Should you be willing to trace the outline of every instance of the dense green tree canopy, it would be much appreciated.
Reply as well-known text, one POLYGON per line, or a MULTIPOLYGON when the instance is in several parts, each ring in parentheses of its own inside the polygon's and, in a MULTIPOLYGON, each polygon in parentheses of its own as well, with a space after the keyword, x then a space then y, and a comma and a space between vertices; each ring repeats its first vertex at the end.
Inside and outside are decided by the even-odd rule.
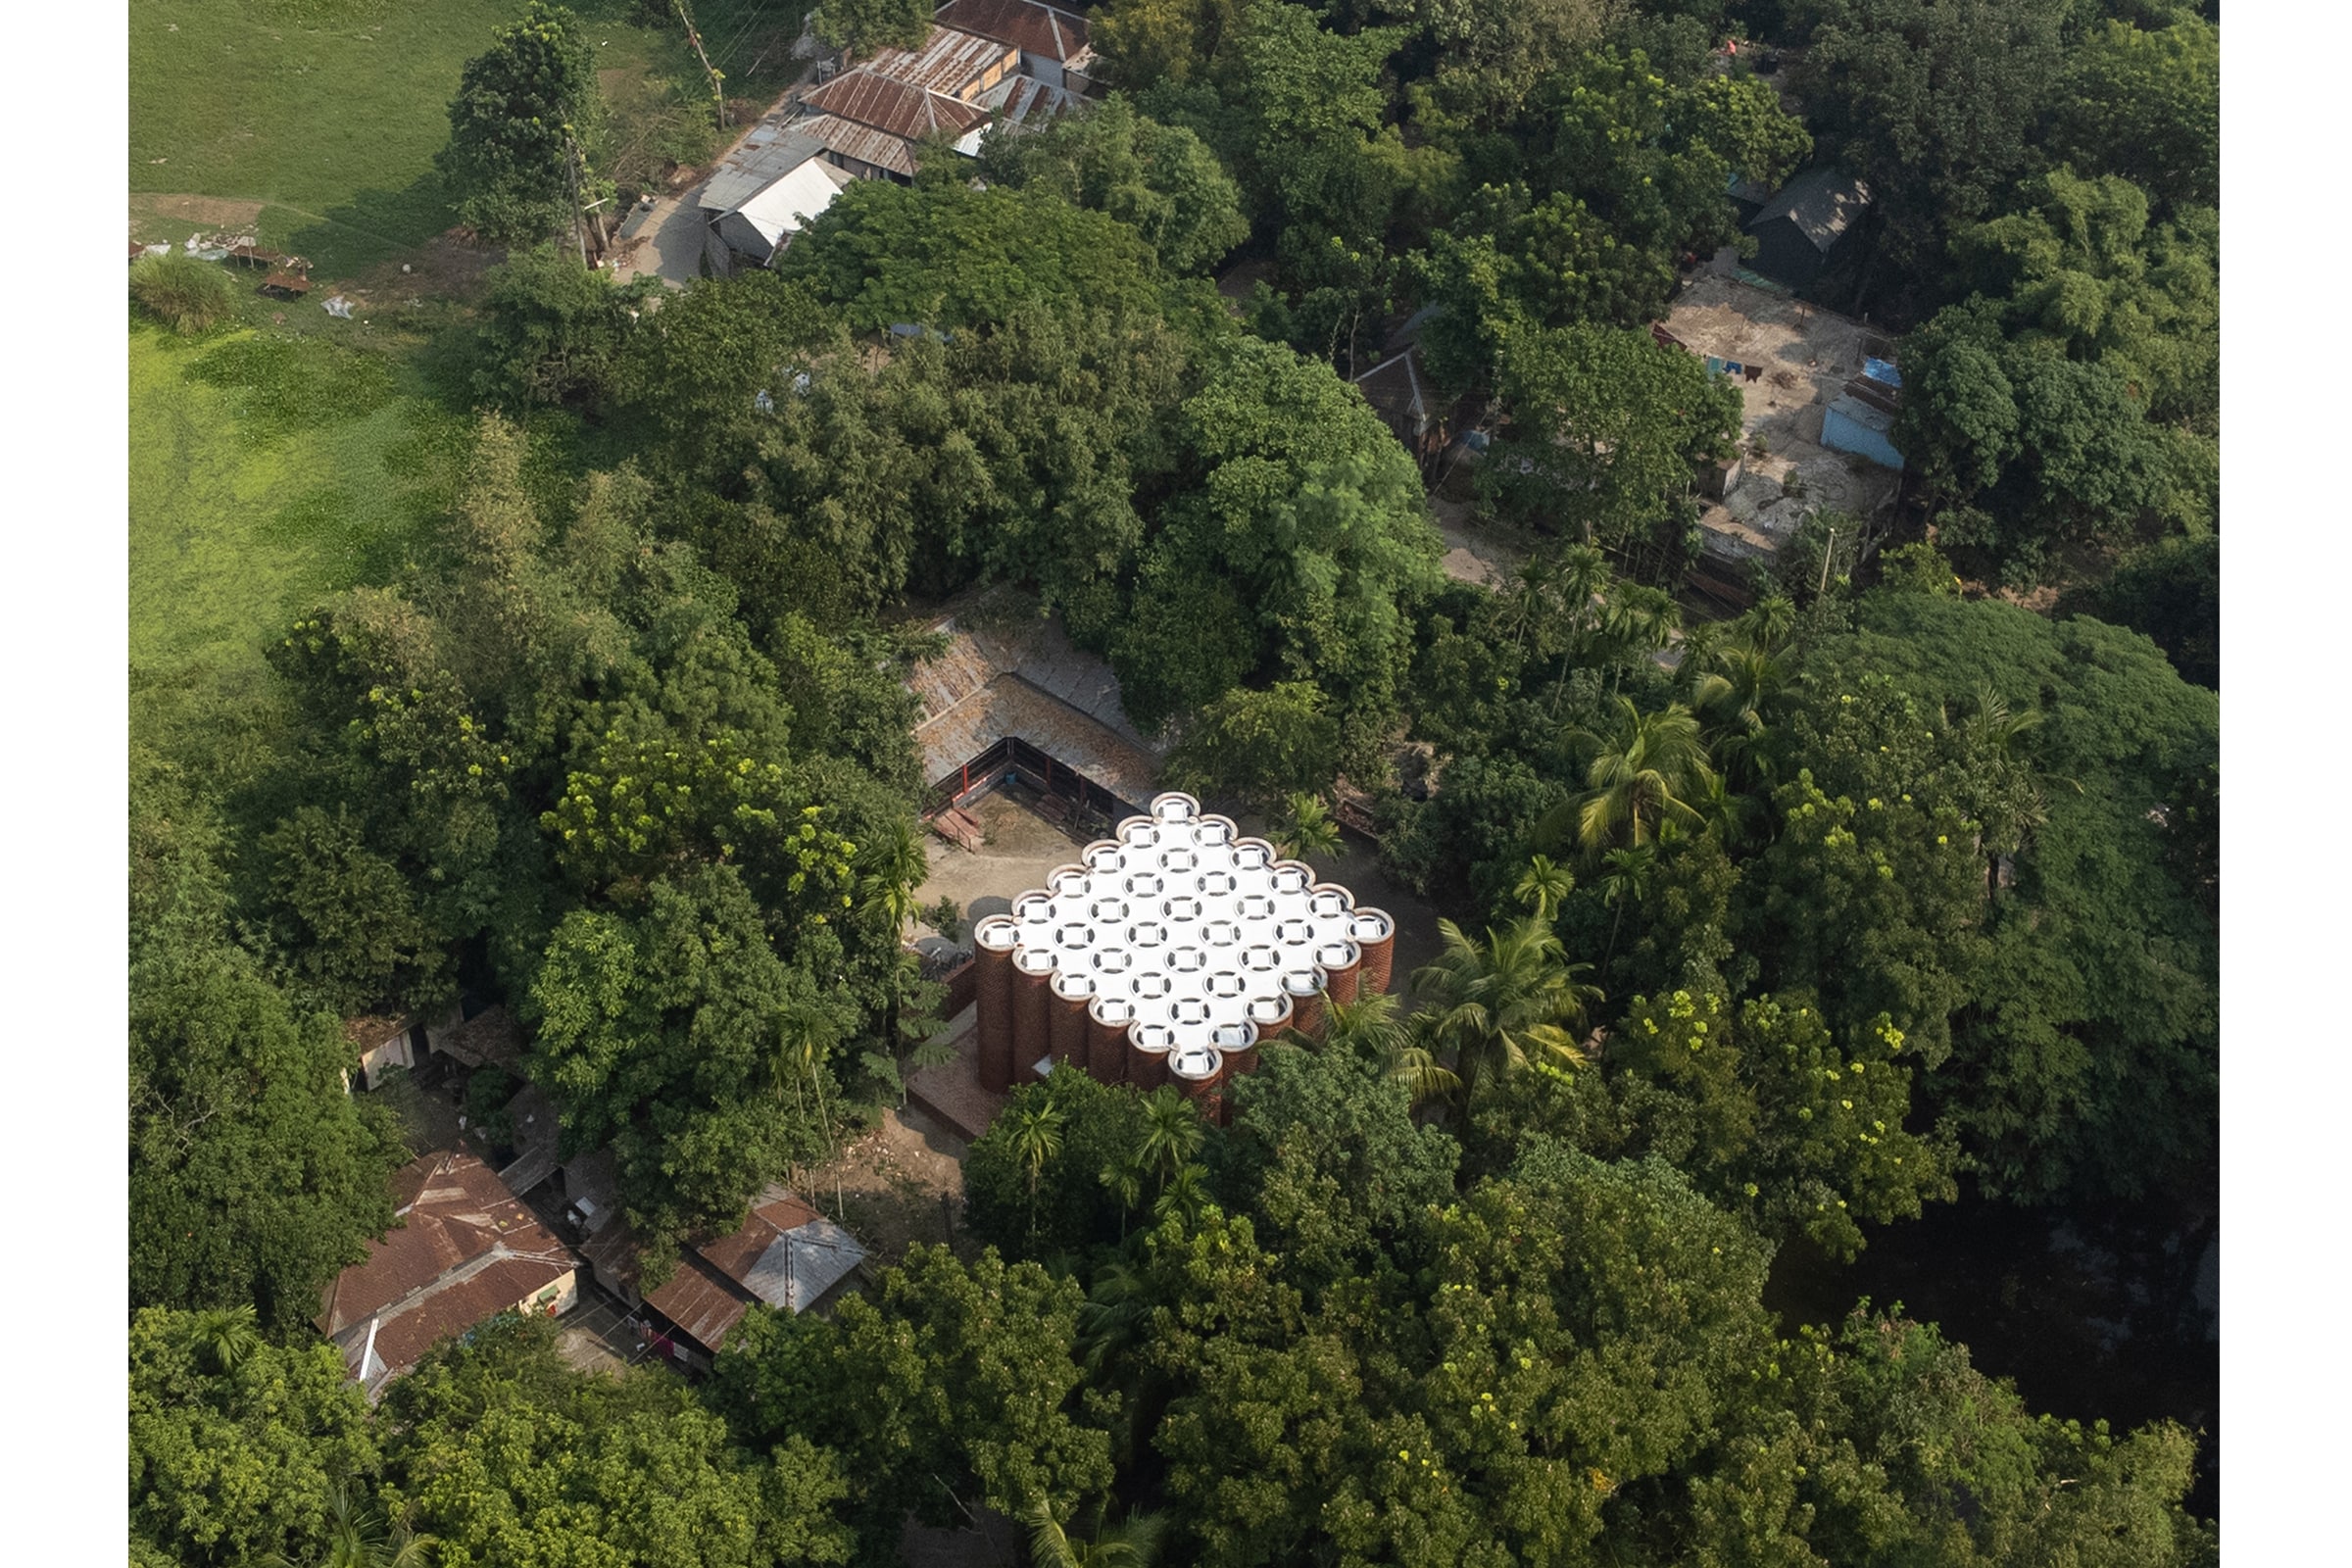
POLYGON ((169 1563, 229 1565, 266 1561, 280 1552, 305 1560, 323 1544, 336 1493, 362 1484, 377 1468, 377 1446, 361 1390, 348 1380, 339 1351, 316 1341, 280 1348, 254 1335, 249 1312, 189 1312, 148 1307, 132 1316, 129 1337, 129 1531, 134 1547, 144 1544, 169 1563))
POLYGON ((1812 24, 1810 45, 1792 86, 1805 99, 1823 151, 1873 186, 1869 241, 1888 269, 1906 273, 1932 270, 1951 229, 2000 212, 2012 181, 2026 172, 2034 152, 2034 134, 2064 62, 2060 32, 2062 10, 2029 0, 1970 0, 1963 4, 1931 4, 1924 0, 1807 0, 1801 12, 1812 24))
POLYGON ((1079 1371, 1072 1354, 1081 1289, 1028 1261, 1005 1264, 992 1249, 967 1265, 944 1249, 917 1246, 900 1266, 885 1270, 873 1299, 851 1297, 830 1322, 753 1309, 720 1357, 710 1396, 739 1441, 756 1447, 820 1446, 840 1454, 865 1560, 882 1561, 895 1554, 901 1522, 909 1509, 936 1524, 958 1522, 979 1503, 1012 1514, 1039 1496, 1064 1510, 1106 1490, 1112 1478, 1106 1434, 1076 1415, 1079 1371))
POLYGON ((2215 755, 2218 710, 2214 694, 2181 681, 2155 647, 2136 635, 2082 618, 2054 624, 2007 606, 1892 593, 1865 598, 1856 631, 1807 654, 1808 699, 1785 737, 1807 769, 1775 800, 1785 835, 1752 873, 1768 888, 1751 938, 1780 986, 1816 986, 1834 1025, 1851 1040, 1883 1011, 1926 1052, 1928 1102, 1953 1119, 1978 1180, 1992 1190, 2048 1198, 2076 1189, 2128 1194, 2193 1175, 2211 1145, 2218 1040, 2214 917, 2173 862, 2173 802, 2215 755), (1802 902, 1802 930, 1787 917, 1802 902))
POLYGON ((1383 721, 1410 653, 1405 604, 1435 587, 1439 549, 1413 464, 1359 396, 1325 368, 1279 346, 1247 339, 1182 407, 1179 429, 1188 456, 1141 562, 1131 611, 1108 650, 1130 713, 1147 726, 1207 703, 1244 680, 1310 680, 1331 696, 1344 723, 1383 721))
POLYGON ((386 1179, 406 1157, 381 1107, 355 1102, 345 1092, 344 1074, 358 1064, 335 1016, 301 1006, 260 973, 251 957, 227 940, 216 872, 194 855, 163 869, 177 921, 134 951, 130 981, 130 1296, 133 1305, 181 1308, 257 1306, 274 1330, 307 1322, 318 1310, 319 1293, 393 1218, 386 1179))
POLYGON ((922 0, 823 0, 809 12, 809 24, 821 42, 858 57, 889 47, 911 49, 919 47, 932 28, 932 8, 922 0))
POLYGON ((764 1455, 745 1452, 683 1381, 656 1367, 600 1376, 575 1374, 557 1352, 552 1324, 508 1315, 441 1348, 387 1392, 386 1455, 394 1498, 434 1540, 434 1561, 455 1568, 514 1562, 671 1563, 700 1568, 741 1568, 780 1561, 827 1564, 850 1561, 850 1537, 833 1513, 848 1485, 837 1456, 789 1439, 764 1455))
POLYGON ((2152 31, 2112 17, 2097 23, 2076 46, 2054 99, 2055 152, 2082 172, 2124 175, 2173 208, 2219 205, 2219 26, 2199 17, 2182 16, 2152 31))
POLYGON ((619 1159, 622 1198, 634 1222, 649 1238, 701 1227, 731 1228, 763 1185, 823 1149, 827 1066, 835 1049, 856 1034, 857 1014, 838 991, 820 985, 807 968, 787 967, 770 945, 759 906, 731 867, 712 866, 649 884, 641 913, 574 911, 559 926, 532 986, 527 1009, 537 1032, 532 1066, 564 1107, 565 1148, 592 1151, 610 1140, 619 1159))
POLYGON ((532 0, 522 18, 498 31, 491 49, 467 63, 449 112, 452 140, 435 161, 458 190, 457 211, 464 221, 493 242, 535 242, 571 216, 575 201, 588 198, 574 190, 576 149, 594 149, 603 115, 592 50, 574 14, 563 7, 532 0))
POLYGON ((1111 215, 1074 206, 1048 185, 976 190, 962 180, 937 179, 906 186, 885 180, 854 181, 778 260, 776 270, 842 314, 855 330, 871 331, 900 326, 951 335, 1004 321, 1023 305, 1089 308, 1125 313, 1156 313, 1163 293, 1157 262, 1143 235, 1111 215))
POLYGON ((1189 128, 1160 123, 1137 112, 1130 98, 1115 94, 1089 114, 1060 117, 1033 134, 997 134, 983 141, 978 166, 991 184, 1047 186, 1070 204, 1104 213, 1137 230, 1168 271, 1188 274, 1208 269, 1250 233, 1238 186, 1206 144, 1189 128))
POLYGON ((1512 416, 1479 474, 1483 490, 1503 513, 1592 542, 1619 548, 1678 537, 1689 521, 1695 464, 1729 456, 1740 424, 1740 395, 1691 355, 1656 344, 1644 331, 1580 326, 1515 333, 1503 347, 1497 389, 1512 416))

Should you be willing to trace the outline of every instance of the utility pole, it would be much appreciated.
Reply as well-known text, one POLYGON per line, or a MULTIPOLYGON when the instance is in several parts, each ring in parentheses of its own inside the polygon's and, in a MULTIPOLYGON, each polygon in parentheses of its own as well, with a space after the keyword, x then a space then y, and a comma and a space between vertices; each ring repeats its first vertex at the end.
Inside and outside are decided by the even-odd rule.
POLYGON ((575 235, 575 240, 584 270, 589 266, 581 205, 580 170, 581 156, 579 147, 567 125, 564 132, 565 142, 567 182, 569 187, 571 215, 575 235))
POLYGON ((686 0, 673 0, 673 6, 685 29, 688 41, 709 76, 713 95, 718 128, 725 129, 727 122, 722 86, 723 76, 710 64, 686 0))
POLYGON ((1837 529, 1833 524, 1829 529, 1829 542, 1826 550, 1820 584, 1817 590, 1817 597, 1825 596, 1827 579, 1834 557, 1837 529))

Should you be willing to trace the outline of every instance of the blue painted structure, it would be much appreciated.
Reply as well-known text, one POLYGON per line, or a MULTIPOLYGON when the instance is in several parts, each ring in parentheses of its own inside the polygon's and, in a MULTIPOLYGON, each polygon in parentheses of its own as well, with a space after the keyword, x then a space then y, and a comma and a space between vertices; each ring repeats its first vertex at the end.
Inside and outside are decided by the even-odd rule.
POLYGON ((1821 443, 1827 449, 1848 453, 1898 472, 1904 468, 1903 458, 1888 439, 1893 416, 1848 393, 1839 397, 1825 411, 1821 443))

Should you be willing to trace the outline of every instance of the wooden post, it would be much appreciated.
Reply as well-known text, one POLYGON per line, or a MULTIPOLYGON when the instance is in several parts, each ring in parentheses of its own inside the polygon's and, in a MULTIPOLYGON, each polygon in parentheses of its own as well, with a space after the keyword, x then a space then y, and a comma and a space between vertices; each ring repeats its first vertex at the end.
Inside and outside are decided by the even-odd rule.
POLYGON ((580 172, 581 155, 579 146, 566 125, 565 133, 566 167, 569 187, 572 221, 575 232, 575 239, 584 270, 589 264, 580 202, 580 172))

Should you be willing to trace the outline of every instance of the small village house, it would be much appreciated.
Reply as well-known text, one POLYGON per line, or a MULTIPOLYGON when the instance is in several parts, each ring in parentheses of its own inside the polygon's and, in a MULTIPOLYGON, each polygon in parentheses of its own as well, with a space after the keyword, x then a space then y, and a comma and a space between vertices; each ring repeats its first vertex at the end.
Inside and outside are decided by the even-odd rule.
POLYGON ((577 1297, 577 1259, 478 1157, 461 1151, 444 1151, 415 1160, 392 1177, 399 1226, 368 1246, 368 1258, 344 1270, 325 1291, 316 1327, 342 1351, 348 1371, 373 1400, 386 1383, 413 1368, 435 1344, 509 1311, 557 1315, 572 1306, 577 1297))
POLYGON ((624 1221, 606 1224, 581 1248, 598 1285, 646 1315, 653 1348, 685 1366, 707 1371, 736 1325, 756 1302, 764 1302, 790 1312, 827 1309, 851 1285, 865 1260, 864 1250, 855 1238, 799 1198, 787 1195, 756 1205, 735 1232, 682 1251, 669 1278, 657 1288, 642 1291, 637 1240, 624 1221))
POLYGON ((1754 271, 1794 288, 1802 288, 1821 276, 1872 199, 1868 184, 1834 168, 1819 168, 1798 176, 1766 203, 1744 226, 1757 239, 1757 251, 1751 265, 1754 271))
POLYGON ((1020 74, 1054 87, 1084 95, 1093 89, 1097 58, 1091 47, 1089 23, 1083 16, 1033 0, 952 0, 934 13, 940 26, 983 36, 1018 49, 1020 74))

